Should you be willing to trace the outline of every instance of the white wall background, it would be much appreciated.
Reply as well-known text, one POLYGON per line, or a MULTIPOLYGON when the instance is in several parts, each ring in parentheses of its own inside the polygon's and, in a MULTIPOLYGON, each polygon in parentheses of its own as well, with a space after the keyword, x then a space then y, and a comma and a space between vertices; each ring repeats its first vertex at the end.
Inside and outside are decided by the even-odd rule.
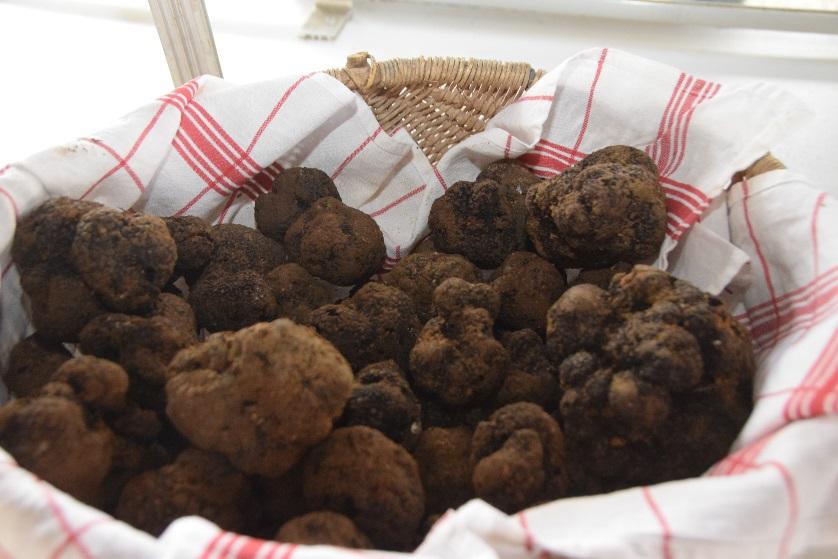
MULTIPOLYGON (((238 83, 344 65, 345 55, 365 49, 381 59, 400 56, 443 55, 522 60, 547 70, 581 49, 602 46, 622 49, 678 66, 689 73, 727 83, 759 80, 779 84, 801 98, 817 115, 801 132, 789 135, 773 152, 790 167, 804 171, 821 186, 838 194, 838 35, 827 35, 643 23, 443 6, 416 5, 402 2, 356 0, 356 13, 337 40, 330 42, 297 39, 298 30, 313 5, 313 0, 206 0, 225 77, 238 83)), ((97 130, 128 111, 168 91, 172 86, 160 44, 145 0, 0 0, 0 166, 56 143, 97 130)))

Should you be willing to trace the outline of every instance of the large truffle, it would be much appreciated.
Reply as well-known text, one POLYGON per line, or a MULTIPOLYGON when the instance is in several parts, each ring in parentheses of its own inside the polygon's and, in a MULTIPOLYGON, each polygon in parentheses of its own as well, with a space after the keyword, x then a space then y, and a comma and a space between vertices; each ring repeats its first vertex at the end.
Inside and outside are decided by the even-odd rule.
POLYGON ((235 531, 244 528, 247 508, 252 497, 250 484, 245 476, 233 469, 223 456, 195 449, 188 449, 180 454, 174 463, 155 470, 145 472, 129 481, 123 490, 116 509, 116 517, 157 537, 173 521, 180 517, 193 515, 202 516, 226 530, 235 531))
POLYGON ((233 333, 212 334, 205 342, 179 352, 170 364, 171 380, 166 384, 167 414, 178 430, 197 447, 222 453, 239 469, 245 472, 274 477, 280 476, 294 465, 307 449, 325 438, 331 430, 333 421, 340 416, 351 392, 353 377, 349 365, 333 346, 308 328, 296 325, 286 318, 269 323, 261 323, 233 333))
POLYGON ((411 546, 424 514, 424 493, 416 462, 406 450, 376 430, 365 426, 353 426, 335 430, 325 441, 313 449, 304 461, 304 495, 306 504, 310 510, 326 509, 345 514, 381 549, 406 550, 411 546))
POLYGON ((43 385, 50 381, 52 375, 57 368, 71 357, 70 353, 60 344, 42 340, 36 333, 17 343, 12 349, 9 356, 8 370, 2 380, 13 394, 18 397, 22 397, 35 395, 43 385))
POLYGON ((143 312, 151 309, 161 290, 171 276, 177 259, 177 248, 164 222, 159 218, 147 215, 126 213, 103 208, 90 211, 79 219, 71 251, 73 263, 84 281, 106 305, 118 311, 129 312, 143 312))
POLYGON ((434 290, 445 280, 453 277, 460 278, 469 282, 480 282, 480 272, 476 267, 462 256, 432 252, 430 253, 413 253, 400 262, 388 273, 384 276, 383 283, 399 288, 410 296, 414 303, 418 317, 422 323, 426 322, 431 315, 432 299, 434 290))
POLYGON ((597 268, 610 266, 619 261, 639 262, 656 254, 664 238, 666 227, 665 198, 652 163, 647 156, 638 150, 627 156, 623 151, 613 150, 602 156, 598 151, 589 156, 596 163, 590 164, 584 160, 561 175, 537 184, 528 191, 526 201, 528 214, 527 231, 538 253, 549 260, 565 267, 597 268), (644 161, 644 165, 625 162, 644 161), (612 155, 620 156, 612 162, 612 155))
POLYGON ((352 521, 344 515, 328 511, 316 511, 295 518, 282 525, 275 537, 276 541, 309 545, 327 545, 358 549, 371 548, 372 544, 368 537, 362 533, 352 521))
POLYGON ((326 305, 311 313, 311 324, 346 356, 355 370, 378 361, 393 359, 403 367, 407 366, 409 353, 414 344, 421 326, 414 310, 414 306, 409 296, 398 288, 375 282, 371 282, 364 285, 348 299, 337 305, 326 305))
POLYGON ((506 406, 493 413, 489 419, 479 424, 473 435, 471 449, 471 460, 474 467, 472 479, 474 489, 477 496, 508 513, 513 513, 532 505, 564 496, 567 490, 567 472, 565 464, 564 441, 562 431, 556 421, 535 404, 521 402, 506 406))
POLYGON ((334 288, 328 283, 312 275, 297 263, 287 263, 276 268, 267 274, 265 278, 275 297, 277 305, 276 318, 288 318, 299 324, 309 324, 311 320, 311 312, 318 307, 328 304, 334 301, 336 297, 334 288))
POLYGON ((511 356, 509 371, 495 398, 494 406, 498 407, 517 402, 531 402, 537 404, 546 410, 552 411, 556 408, 560 395, 558 380, 558 367, 549 360, 544 342, 536 332, 530 329, 503 333, 500 340, 511 356))
POLYGON ((522 195, 524 195, 530 187, 542 180, 531 172, 525 166, 514 160, 504 159, 493 162, 481 171, 476 180, 478 182, 485 179, 491 179, 522 195))
POLYGON ((261 274, 265 274, 285 262, 286 256, 283 246, 278 242, 267 237, 255 229, 239 224, 220 224, 212 227, 211 236, 215 246, 215 251, 207 266, 205 274, 213 273, 232 273, 244 271, 251 271, 261 274))
POLYGON ((435 247, 444 252, 461 254, 481 268, 493 268, 499 265, 510 252, 523 249, 526 241, 525 226, 526 216, 522 196, 513 188, 491 180, 481 180, 476 182, 459 181, 452 185, 443 196, 435 200, 431 208, 428 223, 435 247))
POLYGON ((546 312, 566 288, 566 282, 562 272, 550 263, 537 255, 529 252, 515 252, 508 256, 492 276, 492 285, 500 296, 501 303, 499 317, 499 322, 513 330, 530 328, 543 334, 546 326, 546 312))
POLYGON ((323 171, 311 168, 295 167, 283 171, 274 179, 271 192, 263 194, 254 203, 256 226, 263 234, 278 241, 282 241, 286 232, 297 218, 317 200, 326 197, 331 197, 340 200, 340 196, 333 182, 323 171))
POLYGON ((424 431, 419 439, 414 455, 418 464, 426 496, 428 513, 442 513, 451 508, 457 508, 473 497, 472 478, 473 468, 470 459, 472 430, 466 427, 441 428, 435 427, 424 431))
POLYGON ((20 465, 56 487, 85 502, 97 503, 101 484, 110 469, 114 443, 113 435, 109 429, 72 397, 72 392, 68 386, 66 390, 55 390, 53 395, 16 399, 0 407, 0 446, 11 454, 20 465))
POLYGON ((210 225, 204 220, 195 216, 173 216, 163 218, 171 236, 175 242, 177 250, 177 258, 175 266, 175 275, 193 274, 203 269, 210 260, 215 249, 215 243, 210 225))
POLYGON ((396 442, 408 448, 412 448, 421 430, 420 405, 403 374, 394 361, 386 361, 367 366, 358 373, 356 385, 344 411, 343 421, 344 425, 364 425, 377 429, 396 442))
POLYGON ((381 269, 386 253, 383 235, 377 224, 370 216, 331 197, 316 200, 287 230, 284 240, 292 259, 314 275, 337 285, 348 286, 362 282, 381 269))
POLYGON ((555 356, 561 360, 560 379, 565 392, 559 407, 565 428, 576 493, 592 493, 698 475, 724 455, 750 412, 750 389, 754 366, 751 343, 744 329, 734 320, 721 301, 658 269, 637 265, 628 274, 616 274, 607 293, 591 285, 580 285, 567 291, 551 310, 547 333, 555 356), (586 322, 581 316, 596 317, 586 322))
POLYGON ((434 291, 435 306, 446 314, 431 319, 424 326, 410 355, 410 369, 414 385, 417 390, 449 407, 464 407, 479 404, 493 395, 503 383, 509 364, 509 353, 494 337, 492 331, 493 321, 487 309, 467 306, 461 310, 452 305, 439 303, 449 298, 451 286, 457 284, 460 280, 448 280, 434 291))

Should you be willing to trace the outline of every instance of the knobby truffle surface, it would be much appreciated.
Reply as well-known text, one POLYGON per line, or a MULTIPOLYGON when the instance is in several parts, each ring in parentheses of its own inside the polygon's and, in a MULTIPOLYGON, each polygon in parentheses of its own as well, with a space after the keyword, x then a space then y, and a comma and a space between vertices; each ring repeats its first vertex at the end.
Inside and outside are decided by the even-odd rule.
POLYGON ((340 200, 340 196, 330 177, 320 170, 311 168, 295 167, 283 171, 274 179, 271 192, 261 195, 254 203, 256 226, 263 234, 281 242, 286 232, 297 218, 317 200, 326 197, 331 197, 340 200))
POLYGON ((295 518, 285 523, 276 534, 275 539, 281 542, 309 545, 327 545, 358 549, 372 548, 372 543, 366 535, 361 532, 352 520, 345 516, 331 511, 316 511, 295 518))

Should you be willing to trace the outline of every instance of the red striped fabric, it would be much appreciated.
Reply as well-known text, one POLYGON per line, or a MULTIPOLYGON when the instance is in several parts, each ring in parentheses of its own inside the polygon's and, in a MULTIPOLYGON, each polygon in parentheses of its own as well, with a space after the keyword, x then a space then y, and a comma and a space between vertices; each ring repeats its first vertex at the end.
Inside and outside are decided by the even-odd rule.
POLYGON ((661 528, 662 536, 662 556, 666 559, 672 559, 672 554, 671 546, 672 532, 667 520, 663 514, 659 506, 653 497, 650 488, 644 486, 642 489, 642 494, 646 503, 655 517, 661 528))

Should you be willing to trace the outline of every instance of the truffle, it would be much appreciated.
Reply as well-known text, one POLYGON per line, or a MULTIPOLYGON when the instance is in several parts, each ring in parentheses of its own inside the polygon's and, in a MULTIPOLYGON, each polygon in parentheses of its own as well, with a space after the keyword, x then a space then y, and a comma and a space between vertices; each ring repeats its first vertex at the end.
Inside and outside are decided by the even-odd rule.
POLYGON ((332 302, 336 299, 334 288, 328 283, 312 275, 297 263, 286 263, 269 272, 265 278, 275 297, 277 305, 276 318, 288 318, 299 324, 309 324, 311 320, 311 314, 314 309, 332 302))
POLYGON ((346 405, 343 418, 343 425, 364 425, 377 429, 396 442, 408 448, 412 448, 421 430, 420 405, 403 374, 394 361, 386 361, 367 366, 358 373, 357 382, 346 405))
POLYGON ((347 358, 355 370, 359 369, 368 364, 393 358, 402 367, 407 367, 409 353, 414 344, 421 326, 410 298, 398 288, 375 282, 371 282, 364 285, 348 299, 337 305, 327 305, 311 312, 311 323, 319 333, 334 344, 347 358))
POLYGON ((308 328, 296 325, 285 318, 269 323, 260 323, 234 333, 212 334, 205 342, 180 351, 171 362, 169 368, 172 377, 166 385, 167 414, 177 429, 197 447, 222 453, 241 471, 272 477, 280 476, 292 467, 308 449, 328 436, 334 421, 340 416, 351 393, 353 377, 349 365, 333 346, 308 328))
POLYGON ((284 247, 278 242, 267 237, 255 229, 239 224, 220 224, 212 227, 211 235, 215 245, 215 251, 206 268, 204 275, 221 272, 228 273, 235 273, 245 271, 252 271, 263 275, 287 261, 284 247))
POLYGON ((515 160, 503 159, 494 162, 488 165, 478 176, 476 180, 478 182, 485 179, 491 179, 524 196, 529 188, 542 180, 531 172, 523 165, 515 160))
POLYGON ((215 249, 215 243, 210 225, 203 219, 193 216, 173 216, 163 218, 171 236, 175 242, 177 251, 177 258, 174 271, 176 275, 193 274, 201 271, 210 260, 215 249))
POLYGON ((499 265, 510 252, 523 249, 526 241, 525 226, 526 215, 522 197, 515 188, 490 180, 481 180, 476 182, 459 181, 452 185, 443 196, 435 200, 431 208, 428 223, 435 247, 444 252, 461 254, 481 268, 493 268, 499 265))
POLYGON ((348 206, 332 196, 316 200, 287 230, 284 240, 291 258, 312 274, 336 285, 349 286, 362 282, 381 269, 386 253, 383 235, 376 222, 364 212, 348 206))
POLYGON ((206 271, 192 287, 188 300, 194 310, 198 324, 211 332, 227 330, 237 330, 247 326, 274 318, 276 314, 276 300, 270 286, 262 275, 253 270, 231 271, 206 271))
POLYGON ((398 288, 405 292, 413 300, 419 320, 424 323, 431 317, 432 298, 434 290, 445 280, 453 277, 460 278, 469 282, 480 282, 480 272, 474 265, 461 256, 439 253, 413 253, 400 262, 388 273, 382 278, 384 283, 398 288))
POLYGON ((480 308, 486 310, 493 320, 497 318, 500 308, 501 302, 497 293, 490 285, 479 283, 471 283, 459 278, 449 278, 442 282, 435 290, 433 296, 433 311, 437 316, 448 317, 467 308, 480 308))
POLYGON ((612 278, 619 273, 624 273, 631 270, 632 265, 625 262, 619 262, 607 268, 588 269, 581 270, 571 284, 571 286, 582 284, 592 284, 602 289, 608 289, 612 278))
POLYGON ((526 329, 502 334, 500 341, 510 354, 510 367, 504 382, 495 397, 495 408, 517 402, 531 402, 537 404, 549 412, 556 408, 560 395, 558 380, 558 367, 549 360, 544 342, 534 330, 526 329))
MULTIPOLYGON (((526 201, 528 215, 527 231, 538 253, 545 258, 564 267, 598 268, 611 266, 619 261, 638 262, 656 254, 664 238, 666 227, 666 209, 664 195, 650 160, 643 164, 626 164, 622 162, 610 162, 609 155, 603 156, 596 152, 588 157, 594 158, 595 164, 586 164, 584 160, 561 175, 537 184, 528 191, 526 201)), ((631 161, 649 159, 636 149, 637 155, 628 156, 618 151, 619 161, 631 161)))
POLYGON ((546 326, 546 312, 566 288, 566 282, 562 272, 550 263, 537 255, 529 252, 515 252, 508 256, 492 276, 492 286, 499 293, 501 302, 498 322, 514 330, 529 328, 543 334, 546 326))
POLYGON ((567 491, 567 472, 565 464, 564 443, 562 431, 556 421, 535 404, 521 402, 508 405, 498 410, 486 421, 480 423, 474 433, 471 446, 471 461, 474 467, 472 482, 477 496, 508 513, 513 513, 532 505, 564 496, 567 491))
POLYGON ((322 443, 313 449, 304 461, 304 496, 307 507, 311 510, 326 509, 345 514, 380 548, 394 550, 406 550, 411 546, 424 515, 424 493, 416 462, 406 450, 376 430, 365 426, 354 426, 337 429, 322 443))
POLYGON ((78 275, 72 272, 46 273, 41 267, 21 275, 21 284, 24 290, 29 296, 32 321, 39 335, 43 338, 58 342, 77 342, 80 331, 93 318, 107 311, 93 292, 78 275))
POLYGON ((35 333, 17 343, 12 349, 9 356, 8 370, 2 380, 13 394, 18 397, 32 396, 36 394, 43 385, 50 381, 52 375, 57 368, 71 357, 70 353, 60 344, 43 340, 35 333))
POLYGON ((169 293, 161 293, 152 312, 152 316, 160 316, 169 319, 180 330, 196 343, 197 341, 197 321, 192 307, 182 298, 176 295, 169 293))
POLYGON ((201 516, 229 531, 241 530, 245 524, 246 510, 252 498, 252 490, 246 477, 232 468, 223 456, 195 449, 187 449, 179 455, 174 463, 155 470, 145 472, 129 481, 123 490, 116 508, 116 517, 157 537, 173 521, 180 517, 194 515, 201 516))
POLYGON ((141 214, 131 214, 102 208, 87 212, 78 222, 71 252, 73 264, 86 284, 108 307, 125 312, 143 312, 151 309, 162 288, 172 275, 177 257, 177 248, 164 222, 159 218, 141 214))
POLYGON ((54 486, 87 503, 97 503, 101 484, 110 469, 114 443, 113 435, 108 428, 71 397, 72 391, 67 387, 67 391, 54 391, 53 395, 16 399, 0 407, 0 446, 11 454, 20 465, 54 486))
POLYGON ((286 232, 297 218, 317 200, 326 197, 331 197, 340 200, 340 196, 333 182, 323 171, 311 168, 295 167, 283 171, 274 179, 271 192, 263 194, 256 200, 254 209, 257 228, 265 235, 281 242, 286 232))
POLYGON ((65 362, 54 373, 52 381, 63 382, 70 386, 78 399, 86 405, 92 408, 104 410, 118 410, 124 406, 129 384, 128 375, 122 367, 110 361, 90 356, 79 356, 65 362))
POLYGON ((570 288, 551 310, 547 336, 573 343, 554 343, 555 355, 561 359, 560 379, 565 392, 559 407, 565 427, 575 493, 590 493, 699 475, 724 455, 750 412, 750 386, 755 367, 751 344, 746 332, 732 317, 721 301, 662 271, 638 264, 628 273, 615 275, 608 293, 588 284, 570 288), (598 332, 596 343, 578 343, 584 339, 590 340, 594 322, 598 332), (577 297, 571 291, 582 290, 596 297, 577 297), (592 314, 598 317, 586 323, 578 317, 592 314), (589 304, 595 299, 599 300, 593 313, 589 304), (611 314, 599 312, 611 307, 611 314))
POLYGON ((372 543, 367 536, 363 534, 349 518, 343 515, 329 511, 315 511, 295 518, 282 525, 275 537, 276 541, 309 545, 328 545, 348 548, 363 549, 372 547, 372 543))
POLYGON ((445 315, 433 318, 426 323, 410 354, 410 369, 414 386, 419 391, 449 407, 465 407, 479 404, 494 395, 503 382, 509 365, 509 353, 494 337, 492 331, 493 321, 487 309, 468 306, 461 310, 439 303, 448 297, 452 279, 434 290, 434 303, 437 308, 448 309, 445 315))
POLYGON ((470 459, 472 429, 462 427, 444 428, 435 427, 425 430, 420 437, 414 453, 419 469, 426 495, 428 513, 442 513, 449 509, 456 508, 473 498, 472 477, 473 468, 470 459))

